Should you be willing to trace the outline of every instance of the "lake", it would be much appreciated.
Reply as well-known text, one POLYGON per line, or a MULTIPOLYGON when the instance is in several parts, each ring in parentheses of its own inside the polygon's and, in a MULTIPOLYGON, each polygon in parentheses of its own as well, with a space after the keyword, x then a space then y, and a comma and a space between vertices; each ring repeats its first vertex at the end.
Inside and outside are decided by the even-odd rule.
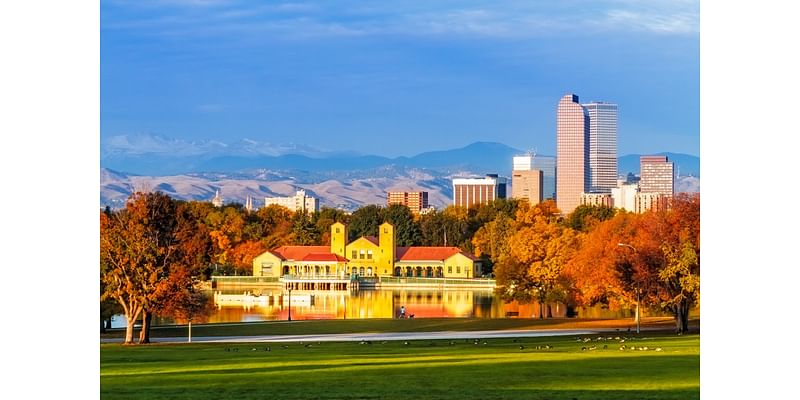
MULTIPOLYGON (((405 307, 407 316, 417 318, 534 318, 539 316, 539 304, 520 304, 516 302, 506 302, 491 290, 417 289, 385 289, 381 290, 337 291, 291 291, 291 320, 391 318, 399 316, 400 307, 405 307)), ((206 291, 208 296, 214 300, 216 310, 205 322, 212 323, 222 323, 287 320, 289 316, 289 293, 279 288, 239 287, 206 291)), ((626 318, 634 316, 631 310, 612 311, 598 306, 577 309, 578 316, 585 318, 626 318)), ((551 316, 556 317, 567 317, 567 307, 560 303, 549 304, 551 316)), ((116 315, 112 321, 112 328, 125 328, 124 316, 116 315)), ((176 323, 167 318, 155 318, 154 325, 170 325, 176 323)))

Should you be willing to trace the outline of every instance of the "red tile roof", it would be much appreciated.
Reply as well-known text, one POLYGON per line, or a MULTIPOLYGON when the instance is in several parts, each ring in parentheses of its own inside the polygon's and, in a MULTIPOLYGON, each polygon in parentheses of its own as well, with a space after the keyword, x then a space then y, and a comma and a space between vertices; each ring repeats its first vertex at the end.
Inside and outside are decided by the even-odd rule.
POLYGON ((331 253, 330 252, 330 246, 282 246, 270 251, 270 252, 284 261, 288 260, 303 261, 346 261, 348 260, 331 253))
MULTIPOLYGON (((284 261, 291 260, 295 261, 318 262, 348 262, 348 259, 337 255, 330 252, 330 246, 282 246, 270 251, 274 255, 284 261)), ((478 261, 478 258, 466 252, 462 251, 457 247, 413 246, 415 247, 396 247, 396 261, 443 261, 459 253, 469 258, 474 261, 478 261)), ((378 241, 373 237, 364 237, 372 242, 378 241)))
POLYGON ((364 238, 368 240, 374 244, 378 246, 381 244, 379 244, 379 240, 377 237, 373 236, 365 236, 364 238))
POLYGON ((396 247, 396 257, 397 261, 432 261, 434 260, 443 261, 452 256, 459 253, 473 260, 478 260, 477 258, 467 253, 462 251, 457 247, 431 247, 416 246, 412 247, 396 247))
POLYGON ((321 261, 330 262, 346 262, 350 260, 335 254, 329 253, 310 253, 303 257, 302 261, 309 262, 323 262, 321 261))

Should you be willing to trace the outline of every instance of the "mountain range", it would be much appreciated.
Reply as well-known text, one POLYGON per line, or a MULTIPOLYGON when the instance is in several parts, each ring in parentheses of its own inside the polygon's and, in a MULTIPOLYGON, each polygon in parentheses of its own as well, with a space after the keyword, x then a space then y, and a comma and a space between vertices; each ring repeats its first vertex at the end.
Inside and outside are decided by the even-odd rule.
MULTIPOLYGON (((411 157, 392 158, 348 152, 332 152, 295 144, 274 145, 246 139, 233 144, 211 141, 190 142, 149 135, 111 137, 101 144, 101 206, 120 207, 134 190, 160 190, 176 198, 190 200, 211 200, 218 189, 226 201, 244 202, 248 196, 254 197, 256 206, 266 197, 293 195, 296 189, 305 189, 307 194, 321 199, 321 205, 351 210, 367 204, 385 204, 387 190, 407 191, 424 190, 429 192, 429 203, 438 208, 449 205, 452 193, 451 179, 455 177, 482 176, 490 172, 510 177, 512 157, 526 152, 500 143, 478 142, 457 149, 427 152, 411 157)), ((699 157, 677 153, 660 153, 668 156, 680 172, 676 191, 699 191, 699 157)), ((619 175, 639 172, 639 155, 633 154, 619 157, 619 175)))

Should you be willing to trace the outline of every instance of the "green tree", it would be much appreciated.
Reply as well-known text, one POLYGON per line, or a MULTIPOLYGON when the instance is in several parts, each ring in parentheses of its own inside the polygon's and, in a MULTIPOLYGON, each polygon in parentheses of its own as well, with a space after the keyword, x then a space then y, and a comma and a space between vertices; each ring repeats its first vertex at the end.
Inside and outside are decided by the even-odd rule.
POLYGON ((315 225, 311 220, 308 214, 301 211, 294 214, 292 218, 292 232, 294 245, 317 245, 319 240, 319 235, 315 225))
POLYGON ((576 231, 587 232, 594 228, 599 223, 610 219, 614 216, 616 212, 614 208, 606 206, 596 206, 580 205, 563 221, 565 225, 576 231))
POLYGON ((422 240, 422 234, 413 214, 407 206, 395 204, 387 207, 383 212, 385 221, 390 223, 395 227, 396 241, 397 246, 412 246, 419 245, 422 240))
POLYGON ((376 205, 369 205, 362 207, 353 212, 350 218, 350 223, 348 228, 349 232, 349 240, 351 241, 363 236, 378 236, 378 231, 379 227, 384 221, 383 208, 376 205))

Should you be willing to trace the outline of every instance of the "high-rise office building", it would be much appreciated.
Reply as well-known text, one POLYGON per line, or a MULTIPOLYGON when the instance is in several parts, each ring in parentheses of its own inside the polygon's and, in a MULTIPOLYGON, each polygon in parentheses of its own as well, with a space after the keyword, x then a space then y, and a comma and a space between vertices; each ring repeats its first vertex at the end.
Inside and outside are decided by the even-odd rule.
POLYGON ((496 174, 489 174, 483 178, 459 178, 453 179, 453 205, 470 208, 474 204, 486 204, 500 198, 506 198, 506 178, 500 177, 496 174))
POLYGON ((534 156, 530 155, 526 156, 517 156, 513 157, 513 167, 511 187, 512 191, 512 198, 519 199, 526 199, 532 205, 540 203, 543 199, 542 191, 543 181, 543 175, 542 171, 532 168, 534 156))
POLYGON ((618 170, 617 147, 617 130, 618 108, 616 104, 601 102, 592 102, 583 105, 589 116, 589 175, 590 179, 589 188, 590 193, 610 193, 617 185, 618 170))
POLYGON ((568 94, 560 99, 557 109, 557 125, 556 198, 557 206, 563 214, 570 214, 580 203, 582 193, 589 192, 589 116, 585 108, 579 102, 578 96, 574 94, 568 94))
POLYGON ((398 204, 407 206, 415 215, 421 213, 421 211, 428 208, 428 191, 419 191, 417 192, 389 192, 387 198, 387 204, 389 205, 398 204))
POLYGON ((674 164, 668 161, 668 157, 663 155, 654 155, 652 156, 641 156, 640 161, 640 176, 639 187, 641 193, 658 193, 670 196, 674 195, 674 164))

